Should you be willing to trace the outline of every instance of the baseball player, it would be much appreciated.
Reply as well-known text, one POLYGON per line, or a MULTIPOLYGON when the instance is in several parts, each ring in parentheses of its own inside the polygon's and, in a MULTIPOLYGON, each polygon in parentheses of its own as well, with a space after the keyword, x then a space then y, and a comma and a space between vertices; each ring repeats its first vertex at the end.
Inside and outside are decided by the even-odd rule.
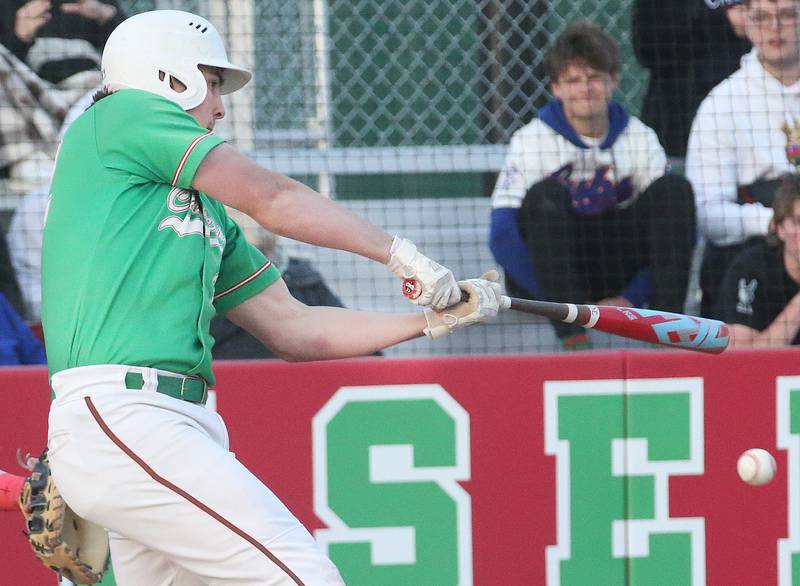
POLYGON ((496 274, 457 283, 450 271, 421 254, 410 241, 389 235, 297 182, 257 166, 213 133, 215 122, 225 114, 220 95, 235 91, 250 81, 250 72, 229 62, 220 35, 206 19, 181 11, 153 11, 129 17, 110 36, 103 55, 104 89, 66 132, 57 158, 43 240, 42 316, 54 398, 49 419, 48 446, 53 477, 67 504, 80 516, 108 528, 116 580, 120 586, 150 584, 340 585, 343 580, 303 526, 265 485, 248 471, 228 449, 228 434, 220 417, 203 406, 209 385, 213 385, 209 323, 216 313, 224 314, 288 360, 326 359, 362 355, 425 334, 435 337, 497 315, 499 285, 496 274), (304 305, 290 296, 278 270, 251 245, 227 215, 223 204, 239 209, 275 233, 314 244, 350 251, 388 265, 402 280, 407 297, 426 308, 422 313, 392 315, 304 305))

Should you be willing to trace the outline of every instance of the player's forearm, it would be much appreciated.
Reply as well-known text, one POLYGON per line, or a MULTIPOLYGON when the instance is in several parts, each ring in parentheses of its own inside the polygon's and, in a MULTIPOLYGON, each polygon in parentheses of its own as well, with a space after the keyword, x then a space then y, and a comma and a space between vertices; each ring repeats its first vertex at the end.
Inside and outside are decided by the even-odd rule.
POLYGON ((297 182, 291 182, 278 191, 269 199, 267 204, 257 210, 254 219, 274 233, 311 244, 351 252, 385 264, 389 259, 392 236, 339 204, 326 198, 297 182))
POLYGON ((414 338, 420 337, 427 323, 422 313, 404 314, 392 314, 356 311, 342 308, 324 307, 308 307, 301 316, 296 317, 291 338, 280 337, 268 345, 287 361, 325 360, 369 355, 377 351, 414 338))
POLYGON ((277 234, 316 245, 348 251, 384 263, 389 261, 392 236, 338 204, 326 198, 299 182, 261 167, 226 143, 214 148, 203 160, 193 178, 192 187, 209 195, 224 204, 244 212, 265 228, 277 234))
POLYGON ((228 311, 227 318, 247 331, 282 358, 289 361, 320 360, 367 355, 384 348, 422 335, 427 322, 422 312, 407 314, 393 314, 366 312, 342 308, 305 305, 292 296, 283 280, 279 280, 259 293, 228 311))

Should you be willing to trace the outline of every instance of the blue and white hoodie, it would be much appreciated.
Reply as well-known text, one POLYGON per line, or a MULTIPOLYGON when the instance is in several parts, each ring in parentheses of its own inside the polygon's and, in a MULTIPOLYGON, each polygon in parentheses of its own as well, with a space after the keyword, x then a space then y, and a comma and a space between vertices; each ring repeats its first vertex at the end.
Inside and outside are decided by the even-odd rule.
POLYGON ((616 207, 624 207, 633 203, 641 192, 666 172, 666 155, 654 131, 626 112, 620 103, 609 102, 609 131, 601 141, 578 135, 568 122, 561 102, 555 99, 541 109, 538 117, 512 135, 504 166, 498 178, 492 197, 492 213, 490 246, 496 259, 514 280, 533 294, 537 294, 531 259, 517 224, 518 211, 529 188, 547 177, 554 177, 567 187, 575 214, 597 215, 616 207))

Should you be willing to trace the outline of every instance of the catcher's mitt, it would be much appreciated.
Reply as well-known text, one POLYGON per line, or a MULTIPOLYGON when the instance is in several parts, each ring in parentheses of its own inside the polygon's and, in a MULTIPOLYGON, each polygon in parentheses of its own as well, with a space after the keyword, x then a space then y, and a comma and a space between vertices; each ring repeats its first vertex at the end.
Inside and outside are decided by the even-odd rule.
POLYGON ((31 475, 25 480, 20 497, 20 507, 26 520, 27 528, 26 535, 36 556, 47 566, 77 584, 93 584, 99 582, 108 564, 109 555, 108 536, 103 528, 78 516, 67 506, 53 482, 45 449, 38 461, 32 464, 31 475))

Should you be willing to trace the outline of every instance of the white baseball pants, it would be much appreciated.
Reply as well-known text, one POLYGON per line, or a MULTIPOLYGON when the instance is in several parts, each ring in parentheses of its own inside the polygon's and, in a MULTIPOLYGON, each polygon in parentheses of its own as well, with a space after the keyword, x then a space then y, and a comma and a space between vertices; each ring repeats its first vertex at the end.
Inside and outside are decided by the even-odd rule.
POLYGON ((237 460, 228 449, 228 433, 220 416, 204 407, 154 392, 158 370, 135 368, 144 375, 144 389, 128 390, 123 379, 131 366, 101 365, 62 370, 51 378, 56 397, 50 409, 48 445, 53 477, 66 502, 78 515, 108 528, 115 576, 119 586, 192 586, 199 585, 344 586, 341 576, 307 531, 271 491, 237 460))

